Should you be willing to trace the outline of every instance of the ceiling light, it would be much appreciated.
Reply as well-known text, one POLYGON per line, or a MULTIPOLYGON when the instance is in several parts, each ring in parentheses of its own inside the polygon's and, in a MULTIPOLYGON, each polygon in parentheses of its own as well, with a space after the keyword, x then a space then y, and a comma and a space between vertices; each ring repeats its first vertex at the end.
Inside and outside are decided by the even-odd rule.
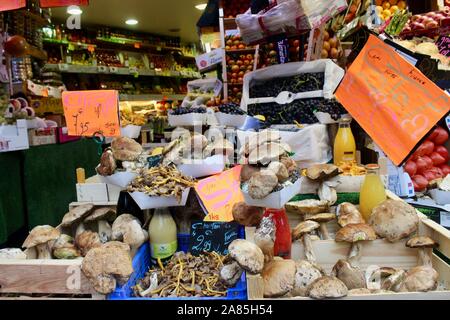
POLYGON ((80 15, 84 12, 79 8, 81 7, 74 5, 67 7, 67 13, 71 15, 80 15))
POLYGON ((137 25, 139 23, 138 20, 134 19, 129 19, 124 22, 128 25, 137 25))
POLYGON ((201 4, 199 4, 195 6, 196 9, 201 10, 205 10, 207 6, 207 4, 205 3, 201 4))

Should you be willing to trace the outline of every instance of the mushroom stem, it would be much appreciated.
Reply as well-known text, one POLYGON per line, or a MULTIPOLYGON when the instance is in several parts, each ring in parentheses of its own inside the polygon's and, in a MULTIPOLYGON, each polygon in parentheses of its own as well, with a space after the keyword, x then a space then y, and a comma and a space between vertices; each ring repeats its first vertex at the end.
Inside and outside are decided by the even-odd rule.
POLYGON ((327 226, 327 224, 325 223, 320 223, 320 232, 323 240, 330 240, 331 238, 328 231, 327 226))
POLYGON ((303 237, 303 241, 305 250, 305 254, 306 258, 309 262, 315 263, 316 262, 316 258, 313 250, 311 238, 309 234, 304 234, 303 237))
POLYGON ((48 246, 47 243, 43 243, 36 246, 37 252, 38 253, 37 258, 39 259, 43 259, 47 260, 52 259, 52 256, 48 246))
POLYGON ((81 224, 77 224, 79 225, 76 228, 75 235, 74 239, 75 238, 85 231, 86 231, 85 226, 83 223, 79 223, 81 224))
POLYGON ((419 266, 428 266, 432 267, 432 262, 431 258, 432 254, 432 248, 419 248, 419 260, 418 262, 419 266))
POLYGON ((105 243, 111 240, 112 233, 112 229, 108 222, 105 220, 99 220, 98 223, 97 228, 98 226, 98 232, 102 243, 105 243))
POLYGON ((350 251, 348 256, 348 260, 351 266, 354 267, 358 266, 361 255, 361 244, 360 242, 356 242, 354 243, 353 243, 350 251))

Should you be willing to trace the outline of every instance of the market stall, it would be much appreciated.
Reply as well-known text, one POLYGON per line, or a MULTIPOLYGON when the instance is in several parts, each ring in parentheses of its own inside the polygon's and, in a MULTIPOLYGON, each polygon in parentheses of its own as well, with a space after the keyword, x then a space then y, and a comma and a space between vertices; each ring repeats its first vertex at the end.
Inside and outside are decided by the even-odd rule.
MULTIPOLYGON (((450 300, 450 100, 449 43, 450 7, 438 0, 426 10, 409 1, 347 0, 319 1, 280 1, 222 1, 214 6, 215 28, 203 31, 201 46, 182 43, 180 38, 94 25, 74 31, 52 22, 49 13, 34 6, 0 13, 4 26, 15 26, 14 33, 2 33, 9 74, 0 85, 0 156, 7 179, 2 185, 12 202, 0 202, 0 244, 6 241, 9 234, 24 226, 30 230, 21 243, 0 248, 0 298, 42 297, 123 300, 168 300, 350 299, 397 300, 401 299, 450 300), (20 13, 26 13, 44 25, 37 40, 26 32, 20 35, 20 13), (27 69, 37 58, 42 66, 36 74, 27 69)), ((206 8, 202 21, 212 11, 206 8)))

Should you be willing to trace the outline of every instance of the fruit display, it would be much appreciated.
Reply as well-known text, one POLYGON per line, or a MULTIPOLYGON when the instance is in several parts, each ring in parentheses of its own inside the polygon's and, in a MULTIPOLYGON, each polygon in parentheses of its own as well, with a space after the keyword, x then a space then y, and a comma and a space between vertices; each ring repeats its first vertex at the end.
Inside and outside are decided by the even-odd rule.
POLYGON ((245 13, 250 7, 252 1, 248 0, 242 0, 238 1, 232 0, 225 0, 224 2, 223 0, 224 17, 229 18, 234 18, 239 14, 245 13))
POLYGON ((375 0, 376 10, 377 13, 379 17, 382 21, 387 21, 392 17, 400 10, 404 10, 407 8, 407 4, 406 0, 375 0))
POLYGON ((404 38, 408 38, 417 35, 422 35, 432 37, 439 35, 439 29, 443 20, 450 20, 450 7, 446 7, 440 11, 430 12, 425 14, 415 15, 411 16, 409 20, 406 24, 403 30, 400 34, 400 37, 404 38))
POLYGON ((177 108, 169 111, 170 116, 171 115, 183 115, 192 113, 196 113, 203 114, 207 113, 207 111, 206 107, 197 107, 187 108, 179 107, 177 108))
POLYGON ((336 59, 340 58, 343 54, 343 51, 340 42, 332 30, 326 31, 326 29, 324 32, 324 36, 323 40, 324 40, 321 54, 321 58, 324 59, 328 58, 331 59, 336 59))
POLYGON ((427 55, 439 61, 439 63, 445 66, 450 66, 450 57, 445 56, 441 54, 438 47, 433 39, 421 37, 422 38, 413 38, 409 40, 393 39, 396 43, 413 52, 422 54, 427 55))
POLYGON ((242 110, 238 104, 232 103, 229 103, 225 104, 221 104, 218 108, 219 112, 232 115, 246 115, 246 113, 242 110))
POLYGON ((235 84, 242 84, 244 75, 252 71, 254 66, 254 54, 238 54, 234 53, 232 54, 227 54, 226 60, 227 66, 227 75, 228 83, 235 84))
POLYGON ((276 48, 275 43, 266 43, 268 44, 264 44, 260 45, 259 54, 258 68, 264 68, 269 66, 278 64, 279 62, 278 61, 276 48))
POLYGON ((388 25, 384 31, 386 33, 392 36, 397 36, 401 33, 408 22, 410 16, 409 12, 408 14, 405 10, 397 10, 397 11, 391 19, 388 25))
POLYGON ((448 141, 449 137, 448 130, 438 126, 418 148, 408 160, 404 166, 404 170, 409 174, 413 181, 414 188, 416 192, 425 191, 432 182, 438 179, 445 178, 450 172, 450 167, 448 163, 450 159, 449 152, 444 144, 448 141))
POLYGON ((245 44, 242 39, 240 35, 230 35, 225 37, 225 48, 227 51, 232 50, 241 50, 252 49, 255 47, 250 47, 245 44))

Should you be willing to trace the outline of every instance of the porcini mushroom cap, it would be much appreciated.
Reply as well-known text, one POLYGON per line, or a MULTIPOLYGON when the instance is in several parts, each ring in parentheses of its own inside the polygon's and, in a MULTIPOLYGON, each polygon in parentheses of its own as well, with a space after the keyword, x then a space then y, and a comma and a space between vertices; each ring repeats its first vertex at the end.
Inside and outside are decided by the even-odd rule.
POLYGON ((340 259, 334 266, 332 270, 332 275, 335 276, 343 282, 349 290, 353 289, 357 289, 366 288, 366 281, 363 272, 358 268, 352 266, 348 261, 340 259))
POLYGON ((336 166, 331 164, 317 164, 319 165, 314 165, 306 169, 306 176, 310 179, 314 181, 320 180, 324 180, 332 178, 338 175, 340 171, 339 167, 336 166))
POLYGON ((296 262, 296 271, 295 276, 294 287, 291 293, 294 296, 307 296, 307 289, 310 284, 317 279, 322 277, 324 274, 318 267, 312 263, 306 260, 301 260, 296 262))
POLYGON ((43 225, 45 226, 38 226, 33 229, 29 234, 22 246, 24 248, 31 248, 41 244, 47 243, 47 242, 58 239, 60 235, 60 231, 59 231, 53 227, 48 225, 43 225))
POLYGON ((261 272, 264 266, 264 255, 261 249, 255 244, 249 241, 241 239, 236 239, 228 247, 230 255, 242 268, 249 272, 253 274, 257 274, 261 272))
POLYGON ((142 145, 141 145, 134 140, 126 137, 120 137, 113 140, 111 144, 111 148, 115 159, 121 161, 133 161, 137 159, 143 151, 142 145))
POLYGON ((342 228, 336 233, 335 240, 337 242, 345 242, 354 243, 360 241, 372 241, 377 239, 375 232, 372 227, 366 224, 350 224, 342 228))
POLYGON ((359 211, 356 206, 350 203, 346 202, 340 204, 337 209, 338 223, 341 227, 345 227, 348 224, 355 224, 366 223, 366 222, 359 211))
POLYGON ((315 221, 319 223, 325 223, 333 220, 336 219, 336 215, 331 213, 320 213, 307 218, 306 217, 307 222, 309 220, 315 221))
POLYGON ((406 272, 405 271, 400 269, 401 270, 397 270, 391 275, 384 280, 381 285, 381 289, 386 290, 397 292, 399 291, 399 288, 406 276, 406 272))
POLYGON ((248 158, 248 162, 251 164, 258 164, 267 165, 274 161, 278 161, 286 152, 284 148, 280 144, 271 142, 272 143, 265 143, 259 146, 251 152, 248 158))
POLYGON ((244 202, 234 203, 232 210, 232 214, 235 221, 242 225, 250 227, 257 226, 259 225, 261 221, 264 214, 263 208, 259 207, 249 206, 244 202))
POLYGON ((309 297, 315 299, 338 298, 347 296, 348 292, 348 289, 342 281, 335 277, 325 276, 315 280, 308 288, 308 293, 309 297))
POLYGON ((438 246, 438 245, 439 244, 429 237, 425 236, 417 236, 410 239, 406 242, 406 246, 410 248, 434 248, 438 246))
POLYGON ((222 267, 220 271, 220 277, 225 283, 226 284, 231 287, 235 286, 241 277, 244 270, 240 267, 238 263, 234 261, 235 262, 233 262, 222 267))
POLYGON ((108 207, 102 207, 94 210, 88 217, 84 219, 84 222, 93 222, 101 220, 109 220, 107 221, 114 219, 116 215, 116 210, 112 208, 108 207))
POLYGON ((118 216, 114 222, 113 221, 112 230, 112 240, 122 241, 123 239, 124 234, 127 230, 127 226, 130 222, 135 221, 137 221, 140 225, 140 221, 137 218, 132 215, 128 214, 123 214, 119 216, 118 216))
POLYGON ((99 234, 95 232, 89 231, 84 231, 77 236, 75 240, 76 246, 80 249, 82 256, 85 256, 88 252, 94 248, 100 247, 102 244, 99 234))
POLYGON ((414 208, 410 205, 403 201, 390 200, 386 200, 378 206, 373 209, 372 214, 369 220, 369 224, 373 227, 377 235, 382 238, 386 238, 389 242, 394 242, 407 237, 418 230, 419 218, 414 208))
POLYGON ((111 292, 115 289, 115 279, 126 278, 130 276, 133 272, 133 270, 129 246, 126 244, 118 242, 110 242, 89 251, 82 263, 82 271, 93 284, 95 289, 103 294, 107 294, 111 292))
POLYGON ((252 176, 248 182, 248 192, 251 198, 256 199, 263 199, 267 197, 275 188, 278 184, 278 179, 276 175, 272 171, 268 170, 262 170, 252 175, 252 176))
POLYGON ((293 289, 296 270, 295 262, 292 260, 273 260, 265 264, 264 268, 261 275, 263 279, 264 283, 264 297, 268 298, 272 298, 284 296, 293 289))
POLYGON ((329 205, 327 201, 313 200, 304 200, 300 201, 288 202, 285 206, 286 209, 290 211, 295 212, 299 214, 317 214, 325 212, 327 212, 329 208, 329 205))
POLYGON ((94 204, 86 204, 84 205, 78 206, 71 209, 63 218, 61 225, 63 227, 68 227, 75 223, 76 223, 82 220, 91 213, 94 208, 94 204))
POLYGON ((439 275, 437 271, 431 267, 427 266, 419 266, 411 269, 406 273, 406 276, 400 285, 399 292, 424 292, 436 290, 438 281, 439 275))
POLYGON ((307 234, 319 228, 320 224, 314 221, 304 221, 300 223, 293 229, 292 234, 293 241, 294 240, 300 239, 304 234, 307 234))

